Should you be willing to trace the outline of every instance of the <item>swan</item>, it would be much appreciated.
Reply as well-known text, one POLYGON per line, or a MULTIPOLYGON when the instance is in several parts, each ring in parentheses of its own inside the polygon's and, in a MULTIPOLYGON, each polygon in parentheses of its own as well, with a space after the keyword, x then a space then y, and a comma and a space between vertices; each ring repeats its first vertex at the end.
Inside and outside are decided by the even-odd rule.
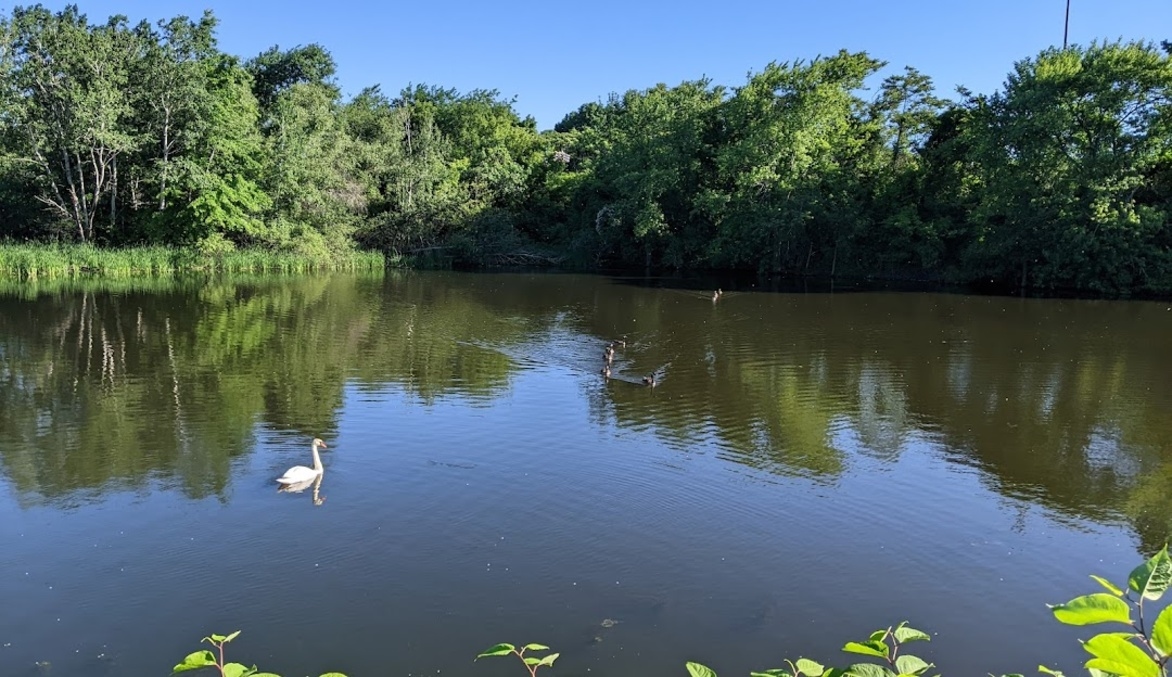
POLYGON ((276 480, 279 484, 286 485, 290 485, 310 481, 314 479, 323 473, 323 468, 319 453, 319 448, 328 448, 326 444, 319 438, 315 438, 312 443, 312 452, 314 464, 313 468, 302 466, 295 466, 289 469, 280 477, 276 480))

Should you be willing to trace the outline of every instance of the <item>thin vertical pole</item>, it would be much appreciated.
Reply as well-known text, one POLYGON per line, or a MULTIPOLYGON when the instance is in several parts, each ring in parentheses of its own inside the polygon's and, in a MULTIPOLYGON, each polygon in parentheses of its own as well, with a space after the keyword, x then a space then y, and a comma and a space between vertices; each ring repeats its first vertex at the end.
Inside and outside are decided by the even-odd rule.
POLYGON ((1069 14, 1070 14, 1070 0, 1066 0, 1066 8, 1064 29, 1064 33, 1063 48, 1066 49, 1068 44, 1069 14))

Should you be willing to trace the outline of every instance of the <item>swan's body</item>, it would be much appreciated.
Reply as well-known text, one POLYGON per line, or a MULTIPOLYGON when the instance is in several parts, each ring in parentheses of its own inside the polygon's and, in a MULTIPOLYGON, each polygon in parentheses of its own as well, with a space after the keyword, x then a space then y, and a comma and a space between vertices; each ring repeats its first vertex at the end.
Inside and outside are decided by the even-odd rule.
POLYGON ((313 490, 313 504, 318 507, 325 502, 326 498, 319 493, 324 473, 316 474, 315 479, 289 484, 283 484, 279 486, 278 492, 289 493, 299 493, 312 486, 313 490))
POLYGON ((312 481, 323 473, 323 468, 319 453, 319 447, 324 448, 328 448, 326 444, 320 439, 314 438, 312 445, 312 453, 314 464, 312 468, 301 466, 295 466, 289 469, 280 477, 276 480, 279 484, 286 485, 292 485, 312 481))

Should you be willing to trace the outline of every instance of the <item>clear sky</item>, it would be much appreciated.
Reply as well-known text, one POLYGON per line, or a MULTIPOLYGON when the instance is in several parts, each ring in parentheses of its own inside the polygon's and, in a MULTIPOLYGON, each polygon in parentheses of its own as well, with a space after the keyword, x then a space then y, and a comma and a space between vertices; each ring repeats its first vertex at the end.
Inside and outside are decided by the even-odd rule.
MULTIPOLYGON (((888 72, 911 64, 932 77, 941 95, 951 96, 958 84, 985 94, 998 89, 1015 61, 1062 42, 1065 0, 731 0, 698 3, 630 0, 458 1, 454 0, 91 0, 76 3, 95 22, 119 12, 135 22, 184 14, 195 17, 210 7, 221 21, 218 33, 221 50, 248 58, 275 44, 285 48, 317 41, 332 53, 338 65, 337 81, 349 96, 374 83, 391 95, 413 82, 459 89, 495 89, 515 100, 518 113, 535 116, 540 129, 547 129, 585 102, 602 100, 610 93, 706 77, 721 85, 736 86, 772 60, 781 62, 832 54, 842 48, 868 53, 889 63, 888 72)), ((1095 39, 1172 40, 1172 0, 1071 0, 1070 43, 1088 44, 1095 39)), ((42 2, 47 8, 60 9, 65 2, 42 2)), ((7 13, 15 3, 0 5, 7 13)))

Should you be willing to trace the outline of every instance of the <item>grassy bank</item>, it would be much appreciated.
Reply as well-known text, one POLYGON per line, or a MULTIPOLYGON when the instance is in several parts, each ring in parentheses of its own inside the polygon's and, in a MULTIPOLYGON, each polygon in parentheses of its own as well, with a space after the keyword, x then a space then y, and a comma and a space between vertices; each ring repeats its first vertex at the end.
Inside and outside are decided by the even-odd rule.
POLYGON ((218 254, 205 254, 193 249, 173 248, 157 246, 113 249, 105 249, 86 245, 0 244, 0 278, 30 280, 98 276, 119 278, 143 276, 165 276, 187 272, 263 273, 298 273, 332 270, 368 270, 384 268, 387 264, 386 256, 377 252, 358 251, 324 257, 256 249, 244 249, 218 254))

